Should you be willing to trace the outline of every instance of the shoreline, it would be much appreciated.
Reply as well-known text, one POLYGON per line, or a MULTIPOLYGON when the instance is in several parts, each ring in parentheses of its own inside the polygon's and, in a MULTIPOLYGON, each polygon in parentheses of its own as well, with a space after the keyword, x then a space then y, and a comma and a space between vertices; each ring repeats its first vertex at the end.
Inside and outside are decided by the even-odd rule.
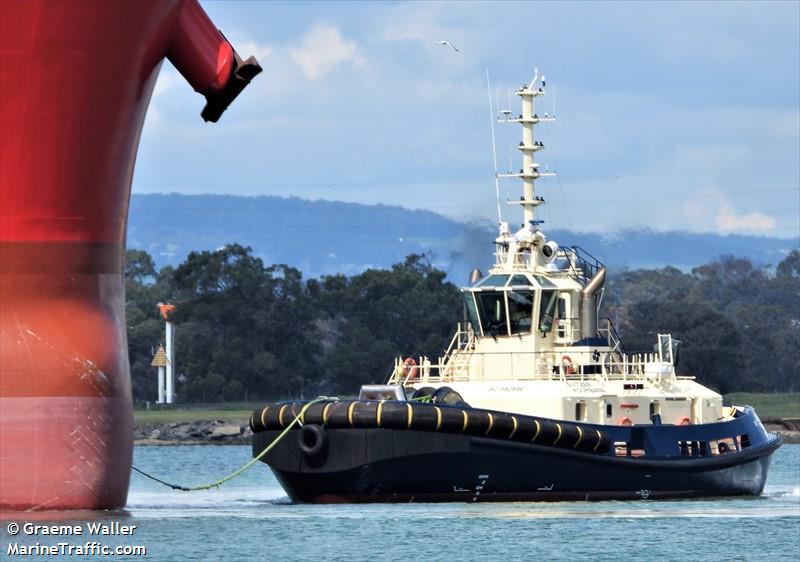
POLYGON ((159 446, 207 445, 247 445, 251 443, 252 432, 247 422, 239 423, 222 420, 203 420, 190 422, 171 422, 165 423, 153 422, 137 423, 134 427, 134 445, 159 446))
POLYGON ((764 422, 765 429, 769 432, 779 434, 783 439, 785 444, 800 444, 800 421, 796 418, 791 418, 786 420, 775 420, 764 422))
MULTIPOLYGON (((166 423, 150 422, 135 424, 134 431, 134 445, 145 446, 222 445, 251 445, 252 432, 247 422, 239 423, 222 420, 205 420, 189 422, 170 422, 166 423)), ((800 418, 787 418, 763 421, 767 431, 780 434, 786 444, 800 444, 800 418)))

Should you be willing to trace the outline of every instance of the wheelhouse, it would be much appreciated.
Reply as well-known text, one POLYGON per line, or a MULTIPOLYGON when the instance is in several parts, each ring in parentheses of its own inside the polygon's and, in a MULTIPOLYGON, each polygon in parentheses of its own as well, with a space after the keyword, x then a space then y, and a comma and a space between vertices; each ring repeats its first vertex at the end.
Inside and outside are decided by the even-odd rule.
POLYGON ((551 279, 543 275, 517 273, 513 274, 491 274, 478 281, 473 287, 462 289, 467 318, 476 335, 496 338, 501 337, 526 336, 536 334, 545 337, 552 333, 560 340, 576 340, 573 326, 577 327, 577 304, 580 287, 578 283, 568 278, 551 279))

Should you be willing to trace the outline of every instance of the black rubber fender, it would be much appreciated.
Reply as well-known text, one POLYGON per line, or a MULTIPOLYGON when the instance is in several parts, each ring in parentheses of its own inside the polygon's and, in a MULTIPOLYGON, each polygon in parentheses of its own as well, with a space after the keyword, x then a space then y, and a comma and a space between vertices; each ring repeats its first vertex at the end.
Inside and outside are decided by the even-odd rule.
POLYGON ((469 407, 469 405, 465 402, 460 394, 448 386, 444 386, 435 390, 432 395, 432 402, 435 404, 462 407, 469 407))
POLYGON ((428 397, 433 396, 437 389, 433 387, 428 386, 426 387, 422 387, 415 390, 411 396, 412 400, 420 398, 428 397))
POLYGON ((328 443, 327 436, 323 428, 316 424, 304 424, 300 430, 297 437, 299 446, 303 453, 309 457, 315 457, 322 453, 326 448, 328 443))
MULTIPOLYGON (((307 426, 317 426, 323 433, 326 428, 367 428, 374 427, 390 429, 453 433, 495 438, 602 454, 609 450, 610 444, 608 437, 601 430, 565 420, 554 420, 516 414, 431 403, 420 403, 392 400, 378 401, 349 400, 345 401, 328 401, 311 404, 304 412, 300 421, 307 426)), ((305 401, 270 404, 254 411, 250 421, 253 432, 286 428, 302 412, 305 401)), ((298 440, 307 439, 305 449, 315 449, 316 440, 310 434, 298 435, 298 440)))
POLYGON ((390 401, 385 401, 379 405, 380 416, 376 411, 376 427, 392 429, 408 429, 408 411, 413 407, 410 402, 390 401))
POLYGON ((352 427, 371 428, 376 426, 377 412, 379 401, 355 401, 353 406, 351 406, 349 412, 353 412, 348 417, 348 425, 352 427))

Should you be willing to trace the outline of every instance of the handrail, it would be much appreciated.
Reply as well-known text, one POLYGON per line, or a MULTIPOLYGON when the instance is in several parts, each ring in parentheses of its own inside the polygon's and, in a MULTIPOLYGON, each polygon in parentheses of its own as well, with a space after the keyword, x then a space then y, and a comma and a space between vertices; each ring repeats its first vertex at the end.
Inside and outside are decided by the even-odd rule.
POLYGON ((451 340, 442 357, 446 359, 450 357, 455 346, 457 350, 460 343, 461 327, 460 321, 457 325, 456 330, 451 340))
POLYGON ((539 351, 524 351, 502 352, 495 351, 477 352, 467 346, 464 351, 456 351, 445 361, 441 357, 436 364, 424 357, 420 357, 416 372, 405 366, 399 357, 395 362, 395 367, 389 379, 390 384, 409 384, 417 381, 430 382, 481 380, 557 380, 566 382, 573 381, 608 381, 613 380, 634 381, 655 380, 661 383, 666 375, 668 381, 676 377, 672 366, 660 362, 657 353, 626 354, 612 349, 603 352, 598 359, 588 359, 592 356, 589 352, 574 353, 570 356, 567 349, 539 351))
POLYGON ((605 265, 588 252, 579 246, 576 245, 568 248, 561 248, 558 254, 569 259, 570 264, 569 275, 583 286, 591 279, 592 279, 599 270, 605 265))
POLYGON ((610 318, 604 318, 600 320, 605 321, 606 325, 604 328, 598 328, 598 332, 602 335, 605 334, 609 347, 618 352, 624 352, 624 349, 622 345, 622 341, 617 330, 610 318))

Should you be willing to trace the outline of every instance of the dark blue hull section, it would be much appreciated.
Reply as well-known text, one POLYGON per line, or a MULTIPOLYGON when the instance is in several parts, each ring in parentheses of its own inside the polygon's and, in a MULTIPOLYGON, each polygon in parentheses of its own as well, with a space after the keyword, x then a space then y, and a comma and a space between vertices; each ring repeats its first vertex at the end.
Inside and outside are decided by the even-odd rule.
MULTIPOLYGON (((696 426, 658 426, 602 427, 615 441, 628 443, 627 450, 641 451, 643 456, 620 455, 619 448, 600 455, 539 444, 518 443, 495 438, 399 429, 365 428, 323 429, 324 445, 310 455, 301 441, 301 431, 293 430, 264 457, 291 498, 300 502, 510 501, 636 499, 760 494, 765 484, 771 455, 782 444, 779 437, 766 433, 752 410, 748 408, 732 421, 696 426), (688 441, 709 441, 744 436, 746 445, 735 451, 713 454, 707 448, 703 456, 686 456, 677 443, 688 441), (664 448, 660 456, 654 448, 659 444, 664 448)), ((280 433, 276 429, 255 433, 252 451, 257 455, 280 433)))

